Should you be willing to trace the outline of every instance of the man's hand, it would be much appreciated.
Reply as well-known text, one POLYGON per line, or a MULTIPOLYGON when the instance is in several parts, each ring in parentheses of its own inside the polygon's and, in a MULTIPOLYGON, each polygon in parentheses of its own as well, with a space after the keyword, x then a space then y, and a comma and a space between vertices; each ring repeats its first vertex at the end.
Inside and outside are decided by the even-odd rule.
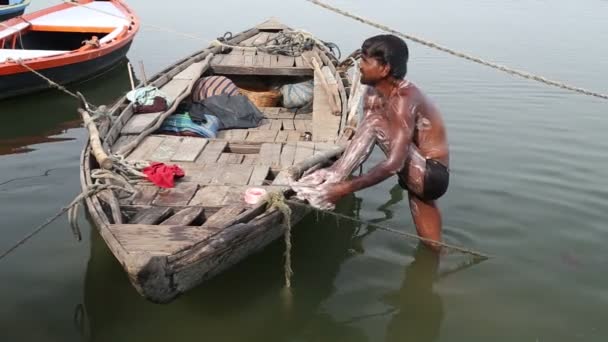
POLYGON ((321 198, 324 201, 330 203, 335 206, 336 203, 343 197, 350 193, 347 183, 343 182, 337 183, 327 183, 319 187, 321 198))

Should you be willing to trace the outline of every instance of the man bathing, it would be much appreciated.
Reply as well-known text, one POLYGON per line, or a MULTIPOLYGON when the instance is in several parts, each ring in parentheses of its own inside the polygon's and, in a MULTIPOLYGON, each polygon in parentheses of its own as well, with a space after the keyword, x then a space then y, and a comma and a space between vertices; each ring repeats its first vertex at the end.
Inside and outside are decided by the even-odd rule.
POLYGON ((368 85, 364 98, 364 118, 360 123, 354 136, 341 158, 329 168, 318 170, 304 177, 293 186, 299 197, 308 200, 312 205, 325 209, 331 209, 338 200, 346 195, 374 185, 394 175, 398 175, 399 183, 408 193, 410 209, 419 237, 440 241, 442 228, 440 211, 435 201, 446 192, 449 181, 449 154, 445 126, 438 108, 413 84, 404 78, 407 72, 408 48, 404 40, 392 35, 378 35, 368 39, 362 44, 360 65, 361 83, 368 85), (366 160, 371 153, 376 143, 388 157, 361 176, 348 178, 354 170, 366 160), (297 185, 305 185, 299 189, 297 185), (314 189, 306 188, 313 185, 314 189))

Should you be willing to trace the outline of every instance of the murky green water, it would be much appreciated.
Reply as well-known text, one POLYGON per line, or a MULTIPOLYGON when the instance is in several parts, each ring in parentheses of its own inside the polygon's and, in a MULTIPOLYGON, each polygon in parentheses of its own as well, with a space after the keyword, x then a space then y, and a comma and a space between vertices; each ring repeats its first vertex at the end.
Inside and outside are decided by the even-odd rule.
MULTIPOLYGON (((608 103, 520 80, 411 43, 410 78, 426 91, 445 113, 452 152, 452 176, 450 190, 440 203, 444 216, 445 240, 496 255, 492 260, 467 268, 458 267, 469 260, 455 254, 438 259, 401 238, 325 217, 310 216, 297 228, 294 239, 294 295, 291 304, 281 297, 283 248, 280 242, 168 305, 154 305, 140 298, 105 245, 81 214, 85 240, 74 242, 64 217, 0 263, 0 341, 511 341, 607 341, 608 277, 604 272, 608 260, 605 206, 608 200, 607 153, 608 103)), ((608 93, 608 50, 607 0, 576 2, 562 0, 512 1, 339 1, 332 3, 399 29, 499 62, 608 93)), ((73 100, 56 91, 0 102, 0 251, 4 249, 61 208, 79 192, 78 159, 86 134, 79 124, 73 100)), ((376 30, 321 10, 303 1, 192 1, 165 3, 137 0, 129 1, 145 23, 200 35, 200 42, 147 26, 142 29, 128 56, 134 63, 142 59, 151 74, 227 30, 240 31, 272 15, 336 43, 348 54, 376 30)), ((414 232, 403 193, 389 180, 342 202, 340 212, 414 232)), ((77 86, 93 103, 109 103, 130 87, 124 65, 93 81, 77 86)), ((42 0, 33 3, 30 11, 54 2, 42 0)), ((382 157, 376 152, 371 163, 382 157)))

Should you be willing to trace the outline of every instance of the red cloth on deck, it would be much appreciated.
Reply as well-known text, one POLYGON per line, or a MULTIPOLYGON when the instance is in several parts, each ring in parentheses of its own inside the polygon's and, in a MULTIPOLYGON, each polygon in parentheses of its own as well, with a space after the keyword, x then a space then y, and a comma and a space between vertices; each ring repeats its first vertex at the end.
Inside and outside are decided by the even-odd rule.
POLYGON ((148 166, 141 171, 146 175, 147 179, 155 184, 160 187, 166 188, 170 188, 174 187, 174 178, 179 178, 185 175, 184 171, 177 165, 167 165, 163 163, 157 162, 153 162, 148 166))

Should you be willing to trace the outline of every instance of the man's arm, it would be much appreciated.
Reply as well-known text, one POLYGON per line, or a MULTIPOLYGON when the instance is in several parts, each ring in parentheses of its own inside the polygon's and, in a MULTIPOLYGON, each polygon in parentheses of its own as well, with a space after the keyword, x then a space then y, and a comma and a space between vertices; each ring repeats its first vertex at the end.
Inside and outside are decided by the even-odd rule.
MULTIPOLYGON (((374 167, 365 174, 347 181, 342 182, 339 187, 346 193, 351 193, 374 185, 386 179, 400 171, 404 166, 408 156, 410 143, 413 135, 414 117, 410 110, 409 102, 404 95, 395 104, 395 108, 397 120, 390 123, 392 127, 387 128, 393 130, 391 143, 392 147, 387 155, 387 159, 374 167)), ((370 120, 370 125, 373 126, 373 120, 370 120)), ((370 126, 370 131, 375 130, 370 126)))

